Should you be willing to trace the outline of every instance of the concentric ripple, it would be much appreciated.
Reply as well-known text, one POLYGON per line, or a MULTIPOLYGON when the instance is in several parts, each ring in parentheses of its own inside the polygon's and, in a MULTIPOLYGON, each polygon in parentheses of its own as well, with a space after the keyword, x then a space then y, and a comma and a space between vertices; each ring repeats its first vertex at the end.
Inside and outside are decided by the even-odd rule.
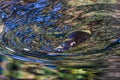
MULTIPOLYGON (((62 52, 68 50, 73 46, 85 41, 86 40, 90 37, 90 34, 87 33, 79 30, 76 31, 75 26, 67 24, 65 25, 59 25, 61 24, 60 21, 64 16, 67 16, 60 11, 65 11, 65 7, 66 8, 63 2, 56 2, 42 1, 42 3, 41 0, 36 2, 30 3, 25 3, 27 4, 20 5, 16 2, 12 3, 8 2, 5 3, 5 1, 1 2, 2 5, 2 3, 5 4, 0 6, 6 6, 2 8, 1 9, 1 17, 3 21, 5 26, 3 40, 2 40, 8 47, 12 47, 13 50, 18 50, 16 49, 23 50, 28 50, 26 51, 33 50, 37 50, 45 52, 62 52), (11 11, 7 10, 10 8, 11 11), (81 37, 77 37, 80 35, 81 35, 81 37), (47 10, 45 9, 50 8, 47 10), (61 50, 60 48, 61 46, 61 50)), ((70 17, 72 16, 68 16, 66 17, 70 17)))
MULTIPOLYGON (((1 34, 1 40, 0 45, 2 50, 1 51, 3 55, 8 55, 14 58, 21 59, 21 60, 45 63, 45 65, 50 64, 56 64, 58 59, 58 62, 62 60, 67 60, 70 62, 76 57, 77 60, 74 62, 79 61, 80 55, 94 54, 103 52, 110 49, 111 47, 112 46, 107 44, 111 42, 109 41, 114 38, 116 39, 118 37, 115 35, 119 35, 119 33, 115 33, 113 32, 117 29, 110 30, 108 25, 105 24, 110 21, 112 18, 107 19, 106 15, 99 15, 95 14, 90 17, 83 17, 84 15, 87 16, 88 12, 93 12, 92 10, 97 11, 95 12, 100 11, 103 13, 104 8, 107 5, 101 4, 100 3, 98 7, 94 7, 97 5, 87 5, 81 7, 79 6, 73 8, 73 6, 69 5, 66 1, 62 0, 55 1, 53 0, 31 0, 27 2, 28 1, 20 0, 1 0, 0 3, 0 17, 2 21, 0 25, 4 25, 4 29, 1 34), (89 7, 93 6, 93 8, 89 7), (114 36, 109 36, 112 35, 114 36), (105 46, 108 45, 107 47, 105 46)), ((119 43, 119 40, 116 41, 119 43)))

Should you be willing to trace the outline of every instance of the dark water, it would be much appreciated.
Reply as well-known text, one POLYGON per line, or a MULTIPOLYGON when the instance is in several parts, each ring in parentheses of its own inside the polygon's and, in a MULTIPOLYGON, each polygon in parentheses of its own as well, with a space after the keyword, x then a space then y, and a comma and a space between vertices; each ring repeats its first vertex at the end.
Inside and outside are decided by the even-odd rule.
MULTIPOLYGON (((4 1, 2 0, 0 3, 0 13, 1 25, 4 25, 4 28, 0 35, 1 40, 0 41, 1 55, 10 57, 16 60, 17 59, 18 61, 12 62, 17 64, 25 63, 25 65, 30 62, 33 65, 37 65, 34 67, 32 67, 25 69, 26 71, 38 76, 38 75, 44 76, 49 75, 49 77, 53 75, 55 80, 88 80, 92 79, 95 75, 95 73, 99 72, 99 67, 103 65, 102 64, 108 57, 109 53, 113 53, 114 50, 119 49, 120 41, 120 31, 119 33, 120 28, 115 26, 119 26, 119 20, 112 16, 112 12, 115 13, 115 10, 119 10, 119 4, 100 3, 92 4, 77 6, 73 6, 67 2, 69 2, 70 1, 61 0, 63 1, 45 0, 28 0, 28 2, 23 0, 8 0, 4 1), (96 12, 91 15, 88 16, 86 15, 92 12, 96 12), (44 71, 43 75, 42 74, 44 71)), ((15 68, 18 66, 14 66, 13 70, 19 71, 19 69, 15 68)), ((35 78, 38 80, 43 80, 45 79, 35 78)), ((47 76, 46 79, 48 80, 47 76)))

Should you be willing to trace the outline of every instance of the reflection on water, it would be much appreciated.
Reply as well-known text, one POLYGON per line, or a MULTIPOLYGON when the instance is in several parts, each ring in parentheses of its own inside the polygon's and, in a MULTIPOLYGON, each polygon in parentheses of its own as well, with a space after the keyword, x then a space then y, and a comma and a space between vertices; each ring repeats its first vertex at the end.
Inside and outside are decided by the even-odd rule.
MULTIPOLYGON (((0 54, 7 57, 12 57, 5 59, 10 59, 10 63, 6 63, 8 67, 7 69, 3 70, 4 74, 12 78, 27 78, 23 74, 29 75, 28 77, 34 78, 38 80, 43 80, 47 79, 54 80, 89 80, 96 76, 94 75, 102 70, 100 68, 104 62, 109 56, 107 55, 112 55, 113 52, 117 53, 119 52, 120 36, 119 29, 120 31, 119 24, 119 19, 115 18, 117 12, 115 11, 119 11, 119 4, 112 4, 104 2, 105 3, 94 2, 97 4, 90 4, 86 3, 81 5, 81 2, 78 0, 78 4, 74 5, 76 1, 72 0, 71 1, 61 0, 63 1, 57 0, 58 1, 50 0, 0 0, 0 14, 1 24, 0 29, 1 27, 0 42, 0 54)), ((2 72, 2 67, 1 70, 2 72)))

